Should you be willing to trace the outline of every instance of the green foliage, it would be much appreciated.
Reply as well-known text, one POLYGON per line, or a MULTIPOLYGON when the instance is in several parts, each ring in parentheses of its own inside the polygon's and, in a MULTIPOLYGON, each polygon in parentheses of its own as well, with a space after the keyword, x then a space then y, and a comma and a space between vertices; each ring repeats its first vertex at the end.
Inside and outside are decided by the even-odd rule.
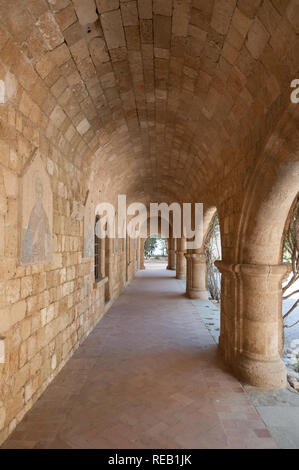
POLYGON ((147 238, 145 242, 145 248, 144 246, 145 253, 145 257, 148 258, 153 257, 154 255, 155 250, 160 250, 163 254, 159 255, 162 256, 166 256, 167 252, 167 244, 166 240, 159 235, 154 235, 152 236, 147 238))
POLYGON ((145 256, 148 258, 152 256, 157 246, 158 242, 157 237, 148 237, 145 242, 144 250, 145 252, 145 256))

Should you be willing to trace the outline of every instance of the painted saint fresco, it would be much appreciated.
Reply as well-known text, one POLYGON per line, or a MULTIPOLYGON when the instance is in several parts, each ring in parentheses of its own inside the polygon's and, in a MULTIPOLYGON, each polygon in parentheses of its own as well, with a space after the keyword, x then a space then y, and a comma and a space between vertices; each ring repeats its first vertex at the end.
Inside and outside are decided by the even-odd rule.
POLYGON ((44 264, 50 262, 52 258, 52 237, 53 215, 53 198, 49 178, 45 170, 40 157, 37 153, 36 155, 22 178, 21 203, 21 264, 44 264))

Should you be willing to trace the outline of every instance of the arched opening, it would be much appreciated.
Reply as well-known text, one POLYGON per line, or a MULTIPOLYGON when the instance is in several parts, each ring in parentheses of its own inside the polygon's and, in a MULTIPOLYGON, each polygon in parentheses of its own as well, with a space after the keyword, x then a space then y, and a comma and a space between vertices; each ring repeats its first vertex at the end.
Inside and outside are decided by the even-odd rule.
MULTIPOLYGON (((265 388, 280 388, 286 386, 286 371, 282 358, 283 319, 282 314, 282 282, 287 272, 287 267, 282 262, 282 251, 286 222, 298 191, 299 164, 294 157, 297 151, 295 122, 289 116, 286 121, 280 123, 277 130, 280 134, 279 143, 271 139, 265 148, 264 157, 259 162, 249 182, 239 221, 231 240, 225 241, 233 244, 237 232, 237 241, 234 253, 226 248, 225 260, 219 264, 222 274, 222 289, 224 293, 221 302, 221 324, 220 347, 227 362, 231 365, 237 376, 247 383, 265 388)), ((228 222, 233 226, 235 222, 232 216, 228 222)))
POLYGON ((299 192, 293 204, 287 221, 282 252, 282 257, 283 263, 286 263, 288 267, 288 272, 283 280, 282 289, 283 294, 282 299, 283 333, 283 359, 286 365, 287 369, 289 383, 295 387, 299 378, 299 316, 299 192))
POLYGON ((166 269, 168 261, 168 244, 166 239, 160 235, 151 235, 145 240, 144 245, 145 269, 166 269))
POLYGON ((201 318, 213 337, 217 344, 219 340, 220 328, 220 308, 221 276, 215 264, 221 259, 221 247, 220 226, 217 211, 215 206, 208 206, 204 208, 203 217, 203 226, 201 247, 200 245, 195 249, 187 249, 185 256, 187 261, 186 284, 186 291, 187 297, 191 298, 192 302, 201 318))
POLYGON ((94 274, 95 282, 99 282, 104 277, 104 273, 103 268, 104 267, 103 258, 105 258, 105 252, 103 249, 103 240, 98 236, 97 229, 97 224, 101 218, 97 215, 95 219, 94 236, 94 274))
POLYGON ((207 286, 211 299, 219 304, 221 297, 221 274, 214 262, 221 260, 222 256, 220 225, 218 214, 216 211, 209 225, 204 241, 204 246, 206 258, 207 266, 207 286))
POLYGON ((194 300, 193 303, 197 308, 201 318, 217 343, 219 342, 220 330, 220 318, 221 282, 221 274, 215 263, 221 260, 222 256, 220 225, 218 214, 215 207, 207 213, 205 215, 205 225, 203 245, 203 251, 205 256, 206 266, 206 286, 208 293, 208 300, 194 300))
POLYGON ((111 263, 110 256, 111 252, 110 248, 110 244, 112 240, 107 237, 106 237, 104 241, 105 245, 105 277, 107 277, 107 281, 105 285, 105 304, 109 303, 110 299, 111 299, 110 286, 110 261, 111 263))

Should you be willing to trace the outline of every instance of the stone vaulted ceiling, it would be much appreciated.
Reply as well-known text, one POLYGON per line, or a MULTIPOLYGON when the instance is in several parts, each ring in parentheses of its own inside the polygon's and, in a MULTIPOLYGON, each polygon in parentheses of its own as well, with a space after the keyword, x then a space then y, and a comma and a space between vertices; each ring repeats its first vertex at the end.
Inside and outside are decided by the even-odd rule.
MULTIPOLYGON (((270 132, 288 102, 290 82, 298 69, 299 4, 297 0, 47 0, 0 1, 0 17, 4 32, 0 38, 1 46, 7 41, 10 57, 5 57, 6 46, 2 49, 1 60, 14 61, 12 47, 21 48, 25 64, 15 63, 29 88, 32 75, 28 67, 28 62, 51 93, 53 100, 50 117, 74 150, 74 163, 88 174, 93 168, 95 176, 112 190, 152 200, 183 200, 204 198, 210 188, 218 184, 244 159, 242 171, 246 172, 254 162, 256 154, 252 149, 261 149, 265 138, 270 132)), ((35 81, 32 87, 38 101, 39 92, 35 81)))

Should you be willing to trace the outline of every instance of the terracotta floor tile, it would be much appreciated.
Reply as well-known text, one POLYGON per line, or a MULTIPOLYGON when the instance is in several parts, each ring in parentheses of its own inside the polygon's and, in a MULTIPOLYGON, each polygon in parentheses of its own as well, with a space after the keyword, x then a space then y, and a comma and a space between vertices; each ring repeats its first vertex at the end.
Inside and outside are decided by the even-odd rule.
POLYGON ((186 448, 274 448, 275 444, 261 419, 250 402, 242 386, 219 360, 214 341, 190 301, 184 294, 181 283, 175 280, 172 272, 147 270, 138 273, 137 277, 126 289, 80 347, 5 443, 2 448, 119 448, 141 449, 186 448))

